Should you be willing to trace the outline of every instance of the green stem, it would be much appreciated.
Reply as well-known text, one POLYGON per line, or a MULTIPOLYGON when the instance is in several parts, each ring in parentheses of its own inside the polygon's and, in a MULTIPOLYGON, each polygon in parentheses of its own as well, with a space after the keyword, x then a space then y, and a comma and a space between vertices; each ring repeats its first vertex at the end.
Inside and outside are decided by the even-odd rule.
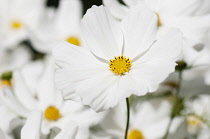
POLYGON ((182 81, 182 71, 179 71, 179 76, 178 74, 179 78, 178 85, 176 92, 176 96, 179 97, 181 87, 182 81))
POLYGON ((130 113, 129 100, 130 99, 126 98, 127 112, 127 120, 125 134, 125 139, 127 139, 127 136, 129 127, 130 113))
MULTIPOLYGON (((178 85, 176 91, 176 95, 175 93, 177 99, 178 98, 179 98, 180 90, 181 90, 182 78, 182 70, 180 70, 179 73, 178 78, 179 76, 178 85)), ((173 119, 177 116, 175 116, 172 114, 171 113, 170 121, 167 128, 165 135, 164 134, 163 139, 167 139, 168 137, 169 131, 171 127, 171 126, 173 119)), ((178 102, 178 101, 176 98, 176 102, 174 104, 173 108, 176 107, 176 106, 178 102)), ((173 114, 173 111, 172 112, 173 114)))
POLYGON ((171 126, 173 119, 171 116, 168 126, 167 125, 167 129, 166 132, 163 138, 163 139, 167 139, 169 132, 169 130, 171 126))

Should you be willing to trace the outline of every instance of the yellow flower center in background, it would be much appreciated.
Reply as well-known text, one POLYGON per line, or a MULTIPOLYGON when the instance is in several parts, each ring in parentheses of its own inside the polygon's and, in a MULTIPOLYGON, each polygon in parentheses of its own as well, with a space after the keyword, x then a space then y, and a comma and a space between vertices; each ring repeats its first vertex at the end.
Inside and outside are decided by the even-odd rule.
POLYGON ((144 137, 141 131, 135 129, 135 130, 130 131, 128 134, 127 139, 144 139, 144 137))
POLYGON ((187 119, 187 123, 189 126, 200 127, 201 123, 202 123, 201 119, 198 118, 198 117, 191 115, 192 116, 188 116, 187 119))
POLYGON ((161 26, 161 22, 160 15, 159 14, 155 12, 156 15, 158 19, 157 27, 158 25, 158 27, 161 26))
POLYGON ((75 45, 80 46, 80 42, 78 38, 76 37, 69 37, 65 40, 68 42, 75 45))
POLYGON ((54 121, 60 118, 61 117, 60 114, 59 110, 55 107, 53 106, 49 106, 44 112, 44 116, 47 120, 54 121))
POLYGON ((117 75, 122 75, 124 73, 129 71, 129 69, 132 65, 131 61, 130 59, 125 57, 126 56, 117 56, 119 57, 115 57, 115 58, 110 60, 109 65, 111 71, 117 75))
POLYGON ((11 24, 11 28, 16 30, 21 28, 22 26, 21 22, 17 21, 12 21, 11 24))
POLYGON ((8 80, 1 80, 1 85, 4 86, 11 86, 11 82, 8 80))

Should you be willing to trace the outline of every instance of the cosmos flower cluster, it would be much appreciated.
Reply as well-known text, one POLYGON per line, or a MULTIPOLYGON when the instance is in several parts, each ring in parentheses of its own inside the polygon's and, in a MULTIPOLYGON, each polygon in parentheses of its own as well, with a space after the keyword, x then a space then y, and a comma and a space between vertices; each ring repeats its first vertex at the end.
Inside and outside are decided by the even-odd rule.
POLYGON ((103 5, 94 5, 85 12, 81 0, 58 0, 56 6, 49 5, 54 0, 0 0, 0 123, 0 139, 210 139, 210 16, 210 0, 103 0, 103 5))

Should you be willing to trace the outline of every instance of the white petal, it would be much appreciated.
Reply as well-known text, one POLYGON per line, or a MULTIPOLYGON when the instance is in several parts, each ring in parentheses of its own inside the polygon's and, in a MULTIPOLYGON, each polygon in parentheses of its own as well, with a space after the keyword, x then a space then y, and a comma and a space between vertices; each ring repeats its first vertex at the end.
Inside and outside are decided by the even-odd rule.
MULTIPOLYGON (((195 16, 193 17, 189 16, 172 18, 168 18, 168 19, 164 21, 166 25, 170 26, 171 27, 179 28, 183 33, 184 34, 184 38, 192 44, 196 45, 199 44, 204 44, 204 39, 207 38, 206 34, 207 34, 210 28, 209 24, 208 24, 210 21, 210 15, 207 15, 203 16, 195 16)), ((194 46, 189 46, 192 47, 194 46)))
POLYGON ((170 60, 176 61, 180 56, 183 48, 183 34, 177 29, 171 29, 166 35, 159 40, 156 41, 148 51, 148 52, 141 57, 136 61, 136 63, 140 63, 147 62, 147 61, 155 59, 170 60))
POLYGON ((97 74, 103 73, 103 71, 109 70, 108 64, 104 63, 99 60, 97 60, 95 56, 93 56, 91 52, 85 48, 83 47, 73 46, 73 45, 66 42, 62 42, 59 47, 57 47, 53 50, 53 54, 56 60, 56 64, 60 67, 65 69, 58 70, 55 75, 55 82, 56 88, 60 89, 62 92, 65 99, 72 98, 70 99, 77 97, 74 93, 75 89, 79 84, 80 81, 86 80, 94 75, 99 75, 97 74))
POLYGON ((0 63, 1 67, 0 72, 4 72, 8 70, 14 70, 14 69, 22 67, 23 65, 28 63, 31 60, 32 56, 31 51, 24 46, 21 45, 19 46, 14 49, 10 51, 4 50, 1 49, 1 54, 0 54, 2 58, 1 60, 0 58, 0 63))
POLYGON ((94 6, 90 9, 89 9, 84 17, 81 22, 81 27, 83 38, 84 36, 85 43, 93 53, 97 56, 107 60, 111 59, 115 56, 118 56, 122 54, 123 36, 118 24, 111 15, 107 9, 102 6, 98 7, 94 6))
POLYGON ((163 7, 161 6, 167 2, 167 0, 140 0, 139 3, 144 4, 142 3, 146 4, 146 6, 155 12, 159 12, 159 9, 163 7))
POLYGON ((201 0, 200 3, 199 8, 196 12, 196 15, 202 15, 209 14, 210 12, 210 7, 209 9, 210 5, 210 1, 208 0, 201 0))
POLYGON ((137 88, 139 89, 139 95, 147 93, 146 91, 153 92, 158 89, 159 83, 160 83, 166 79, 170 73, 172 73, 175 69, 175 65, 176 65, 175 61, 171 60, 158 59, 154 59, 147 62, 133 65, 132 69, 131 70, 132 77, 135 78, 138 86, 137 88))
POLYGON ((58 46, 53 49, 53 55, 56 61, 56 64, 60 67, 62 68, 74 66, 82 68, 81 69, 89 65, 104 65, 104 63, 97 59, 87 48, 75 46, 72 44, 68 43, 64 41, 59 43, 56 45, 58 46))
POLYGON ((27 120, 25 125, 24 126, 21 131, 21 139, 40 139, 40 131, 42 119, 42 112, 38 111, 33 111, 29 116, 27 120))
POLYGON ((136 82, 135 78, 132 77, 134 76, 131 76, 128 74, 125 75, 120 77, 116 83, 115 83, 113 92, 116 92, 117 93, 119 98, 119 102, 125 101, 126 99, 127 98, 131 96, 133 94, 138 94, 137 89, 136 91, 136 86, 139 84, 136 84, 136 82))
POLYGON ((79 27, 80 21, 82 18, 82 12, 83 14, 82 7, 82 2, 79 0, 64 0, 60 2, 60 4, 59 8, 57 12, 58 12, 57 19, 55 21, 56 27, 58 27, 58 30, 62 31, 62 33, 67 34, 77 34, 79 30, 79 27))
POLYGON ((124 55, 132 59, 136 57, 138 55, 142 53, 150 47, 154 42, 156 37, 157 25, 157 17, 154 12, 144 7, 144 5, 138 5, 140 6, 133 7, 130 11, 128 15, 122 21, 122 26, 124 37, 124 51, 123 55, 124 55))
POLYGON ((27 117, 28 113, 28 109, 22 105, 18 99, 17 99, 15 95, 14 97, 14 94, 9 88, 5 87, 4 89, 3 87, 3 91, 0 94, 0 98, 4 105, 13 112, 19 116, 26 117, 27 117))
POLYGON ((47 53, 47 54, 51 53, 53 48, 57 42, 58 36, 60 37, 57 32, 53 29, 51 28, 54 28, 48 25, 48 27, 46 27, 43 25, 41 26, 37 29, 27 31, 29 32, 29 34, 30 40, 34 48, 39 52, 43 53, 47 53))
MULTIPOLYGON (((200 4, 201 1, 199 0, 184 0, 186 1, 180 0, 174 0, 170 1, 166 0, 160 0, 158 4, 159 14, 165 16, 169 17, 184 16, 189 16, 187 15, 191 16, 194 15, 199 8, 200 4)), ((149 0, 152 1, 156 1, 154 0, 149 0)))
POLYGON ((29 109, 33 109, 37 108, 37 103, 34 96, 33 95, 28 88, 27 83, 26 85, 23 77, 20 73, 19 71, 15 71, 14 74, 14 81, 13 85, 15 94, 17 98, 18 99, 19 99, 24 106, 29 109))
POLYGON ((109 133, 107 134, 117 137, 121 136, 124 131, 125 131, 125 127, 127 115, 126 101, 125 100, 121 102, 118 105, 112 109, 108 110, 107 114, 103 121, 100 124, 100 125, 105 133, 109 133))
POLYGON ((51 59, 47 61, 46 65, 45 70, 40 78, 38 82, 36 91, 38 95, 39 100, 39 104, 43 107, 48 107, 48 106, 56 103, 56 100, 59 100, 59 94, 56 94, 59 92, 56 92, 54 85, 54 76, 55 70, 53 61, 51 59))
POLYGON ((156 139, 157 138, 161 138, 163 137, 165 133, 170 120, 170 117, 165 118, 161 117, 158 121, 156 118, 156 122, 150 126, 146 129, 145 130, 145 134, 146 138, 156 139))
POLYGON ((66 124, 67 126, 63 129, 61 131, 54 139, 75 139, 77 133, 78 127, 74 122, 68 122, 70 123, 66 124))
POLYGON ((63 92, 62 94, 64 99, 67 100, 71 100, 77 102, 81 102, 81 98, 77 95, 73 93, 73 94, 67 92, 63 92))
POLYGON ((20 73, 21 71, 21 75, 23 78, 24 82, 28 88, 30 93, 34 93, 32 94, 34 95, 38 94, 36 93, 36 89, 38 82, 39 79, 42 75, 44 69, 44 65, 45 63, 43 61, 39 60, 35 62, 32 62, 32 63, 25 65, 22 69, 21 67, 20 73), (32 73, 34 74, 31 74, 32 73))
POLYGON ((74 46, 64 41, 61 45, 53 50, 53 54, 56 60, 56 64, 62 68, 64 68, 63 69, 56 71, 55 78, 55 82, 56 88, 60 89, 66 99, 69 98, 75 97, 74 92, 78 85, 83 81, 93 77, 93 76, 103 74, 104 70, 105 71, 111 72, 109 70, 108 64, 104 63, 94 57, 90 51, 83 47, 74 46))
POLYGON ((82 99, 82 100, 85 105, 89 105, 93 108, 92 109, 98 112, 105 110, 111 107, 114 107, 118 102, 118 93, 120 93, 115 91, 117 90, 114 90, 115 83, 118 81, 117 76, 115 77, 111 71, 107 71, 109 72, 104 72, 93 77, 88 79, 80 84, 77 89, 76 92, 82 99))
POLYGON ((103 4, 107 7, 113 16, 118 19, 122 19, 127 13, 129 9, 125 6, 119 3, 118 0, 103 0, 103 4))
POLYGON ((4 132, 0 129, 0 138, 3 139, 7 139, 4 132))
POLYGON ((4 132, 8 132, 11 131, 10 126, 10 122, 18 116, 16 115, 12 112, 10 112, 12 111, 3 105, 5 104, 0 104, 0 114, 1 112, 0 119, 0 130, 1 128, 4 132))
POLYGON ((81 126, 78 128, 78 132, 75 138, 78 139, 86 139, 90 138, 90 129, 88 128, 91 128, 86 125, 85 127, 81 126))

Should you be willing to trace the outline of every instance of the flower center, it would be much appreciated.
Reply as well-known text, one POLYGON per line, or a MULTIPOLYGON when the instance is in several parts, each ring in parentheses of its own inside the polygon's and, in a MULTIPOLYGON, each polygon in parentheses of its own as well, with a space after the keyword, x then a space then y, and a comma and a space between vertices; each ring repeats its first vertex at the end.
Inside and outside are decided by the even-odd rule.
POLYGON ((60 118, 60 114, 59 110, 55 107, 53 106, 49 106, 44 112, 44 116, 47 120, 52 121, 54 121, 60 118))
POLYGON ((189 126, 200 127, 201 123, 201 121, 198 117, 191 115, 192 116, 188 116, 187 119, 187 123, 189 126))
POLYGON ((12 21, 10 25, 12 29, 16 30, 21 28, 22 26, 21 22, 17 21, 12 21))
POLYGON ((124 73, 129 71, 129 69, 132 65, 131 61, 130 59, 125 57, 126 56, 117 56, 119 57, 115 57, 115 58, 110 60, 109 65, 111 71, 117 75, 122 75, 124 73))
POLYGON ((76 37, 69 37, 65 40, 68 42, 75 45, 80 46, 80 42, 78 38, 76 37))
POLYGON ((4 86, 11 86, 11 82, 8 80, 1 80, 1 85, 4 86))
POLYGON ((157 25, 159 28, 162 24, 161 23, 160 15, 159 14, 155 12, 156 15, 158 19, 157 25))
POLYGON ((134 129, 136 130, 131 130, 128 135, 127 139, 144 139, 144 137, 141 131, 134 129))

